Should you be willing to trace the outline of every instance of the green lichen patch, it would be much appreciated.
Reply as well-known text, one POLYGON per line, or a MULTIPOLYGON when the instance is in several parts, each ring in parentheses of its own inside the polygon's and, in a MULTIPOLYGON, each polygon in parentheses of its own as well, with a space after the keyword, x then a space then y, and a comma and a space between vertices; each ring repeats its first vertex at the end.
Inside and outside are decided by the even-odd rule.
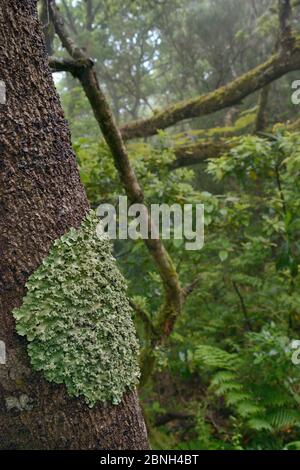
POLYGON ((30 277, 27 284, 28 292, 21 307, 13 312, 16 322, 17 332, 28 339, 28 352, 34 369, 42 372, 47 380, 65 384, 71 396, 83 396, 90 407, 99 401, 105 402, 110 401, 116 404, 120 402, 125 391, 135 386, 139 378, 138 355, 138 344, 131 315, 132 313, 126 295, 125 280, 119 272, 111 252, 111 245, 105 234, 99 236, 96 232, 97 218, 92 211, 83 222, 79 230, 73 229, 54 243, 49 254, 40 266, 30 277))

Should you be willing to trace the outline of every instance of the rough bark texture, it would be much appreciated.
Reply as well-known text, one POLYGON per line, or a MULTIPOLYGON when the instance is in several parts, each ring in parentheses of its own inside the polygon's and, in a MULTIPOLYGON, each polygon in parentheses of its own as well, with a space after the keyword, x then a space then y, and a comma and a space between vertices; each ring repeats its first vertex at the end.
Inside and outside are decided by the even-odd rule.
POLYGON ((16 335, 11 310, 21 304, 25 291, 25 282, 47 253, 52 242, 73 226, 78 227, 88 208, 86 196, 80 181, 74 155, 71 149, 69 131, 52 81, 39 24, 36 18, 36 0, 2 0, 0 10, 0 79, 6 82, 8 100, 6 105, 0 105, 0 338, 6 345, 7 361, 5 365, 0 365, 0 449, 144 449, 148 447, 145 427, 135 392, 127 395, 119 406, 99 405, 91 409, 80 399, 68 398, 64 387, 47 383, 40 375, 31 370, 26 351, 26 341, 16 335))

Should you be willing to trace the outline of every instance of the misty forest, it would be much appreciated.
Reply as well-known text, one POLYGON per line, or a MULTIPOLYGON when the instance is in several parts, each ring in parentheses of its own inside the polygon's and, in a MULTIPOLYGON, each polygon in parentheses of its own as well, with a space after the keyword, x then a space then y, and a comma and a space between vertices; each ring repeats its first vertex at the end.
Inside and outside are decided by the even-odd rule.
MULTIPOLYGON (((0 0, 0 262, 0 449, 300 450, 300 0, 0 0), (176 239, 172 223, 169 237, 120 237, 110 241, 104 229, 99 231, 98 207, 103 203, 118 207, 120 195, 128 198, 128 204, 142 204, 146 209, 155 204, 171 206, 204 205, 204 245, 198 249, 186 249, 190 233, 176 239)), ((144 219, 151 224, 148 210, 144 219)))

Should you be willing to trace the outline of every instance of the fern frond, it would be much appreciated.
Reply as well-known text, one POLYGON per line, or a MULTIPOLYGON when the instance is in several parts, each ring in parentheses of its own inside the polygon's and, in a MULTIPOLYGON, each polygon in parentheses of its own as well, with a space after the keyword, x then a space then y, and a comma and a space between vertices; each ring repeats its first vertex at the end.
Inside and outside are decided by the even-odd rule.
POLYGON ((268 421, 275 430, 280 430, 284 428, 296 426, 300 426, 300 414, 298 411, 289 409, 282 408, 278 410, 276 410, 268 414, 267 419, 268 421))
POLYGON ((263 430, 272 431, 273 429, 270 423, 267 421, 263 419, 259 418, 253 418, 247 421, 247 423, 249 428, 256 431, 261 431, 263 430))
POLYGON ((249 402, 243 402, 245 401, 238 403, 237 407, 237 411, 241 417, 245 418, 248 417, 255 415, 261 415, 265 412, 264 408, 256 404, 249 402))
POLYGON ((241 392, 236 392, 232 391, 227 394, 226 401, 228 405, 235 405, 241 402, 246 402, 251 400, 251 395, 241 392))
POLYGON ((281 388, 273 387, 266 385, 260 387, 257 391, 261 398, 263 403, 270 408, 277 407, 285 407, 292 406, 295 402, 294 398, 285 390, 281 388))
POLYGON ((243 387, 240 383, 234 382, 225 382, 219 386, 218 387, 216 390, 216 395, 220 396, 224 395, 228 392, 233 391, 240 391, 244 388, 243 387))
POLYGON ((214 376, 211 382, 212 385, 214 386, 218 386, 224 383, 229 382, 233 382, 237 377, 235 373, 230 371, 218 371, 214 376))
POLYGON ((214 347, 206 345, 199 345, 195 353, 195 359, 200 365, 204 365, 210 368, 224 369, 231 370, 236 370, 239 359, 238 355, 233 353, 229 353, 221 349, 214 347))

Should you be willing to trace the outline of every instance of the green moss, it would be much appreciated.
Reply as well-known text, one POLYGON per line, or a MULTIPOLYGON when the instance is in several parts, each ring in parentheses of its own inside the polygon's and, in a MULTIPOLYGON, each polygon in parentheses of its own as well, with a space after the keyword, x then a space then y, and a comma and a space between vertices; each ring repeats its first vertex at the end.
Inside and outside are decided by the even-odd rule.
POLYGON ((47 380, 65 384, 70 396, 83 396, 90 407, 99 401, 105 402, 110 401, 116 404, 120 402, 125 391, 135 386, 139 380, 138 354, 139 349, 131 316, 131 309, 127 300, 125 282, 117 268, 115 260, 112 255, 110 243, 105 234, 97 237, 96 226, 99 221, 94 213, 90 213, 83 222, 79 230, 72 229, 65 235, 54 243, 48 256, 30 278, 27 284, 28 291, 22 306, 13 312, 16 322, 17 332, 28 339, 28 352, 34 369, 42 372, 47 380))

